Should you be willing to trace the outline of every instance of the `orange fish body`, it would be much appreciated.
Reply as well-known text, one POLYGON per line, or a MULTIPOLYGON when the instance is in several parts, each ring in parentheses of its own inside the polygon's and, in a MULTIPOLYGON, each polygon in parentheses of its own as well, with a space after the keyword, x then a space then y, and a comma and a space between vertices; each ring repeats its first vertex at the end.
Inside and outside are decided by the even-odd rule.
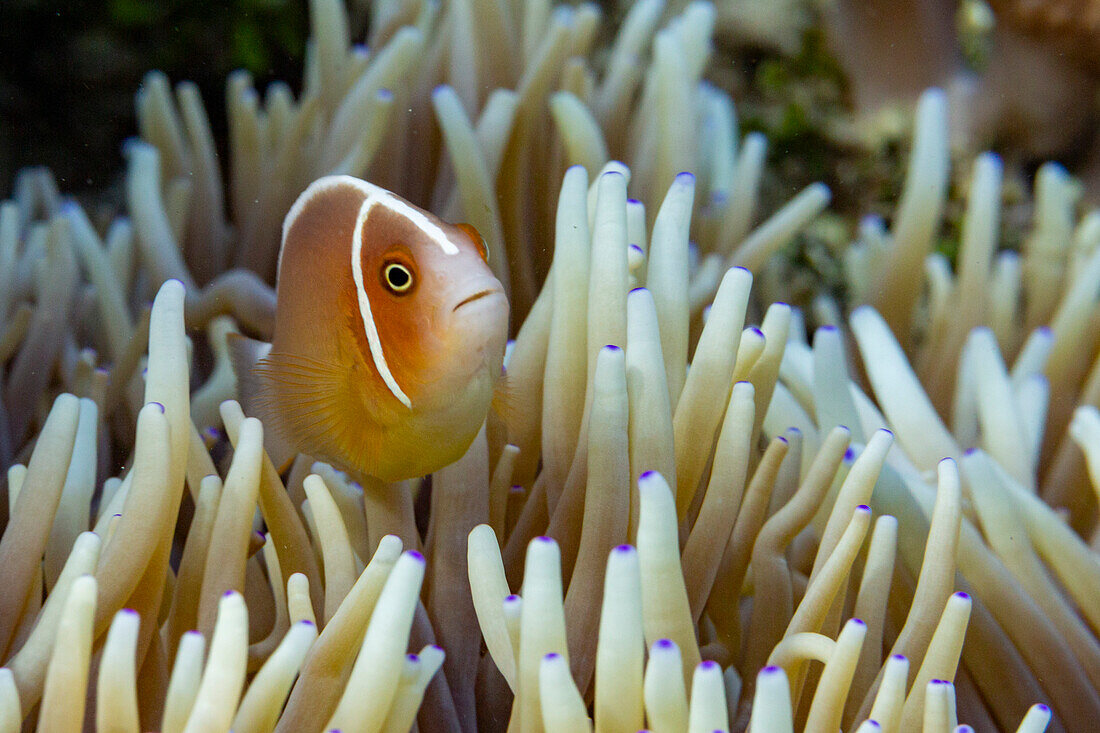
POLYGON ((502 367, 508 324, 508 305, 502 286, 489 269, 484 243, 472 226, 448 224, 384 189, 348 176, 331 176, 317 180, 301 195, 285 218, 278 273, 275 330, 270 350, 255 363, 251 376, 257 411, 287 446, 345 469, 392 481, 428 474, 460 458, 484 422, 502 367))

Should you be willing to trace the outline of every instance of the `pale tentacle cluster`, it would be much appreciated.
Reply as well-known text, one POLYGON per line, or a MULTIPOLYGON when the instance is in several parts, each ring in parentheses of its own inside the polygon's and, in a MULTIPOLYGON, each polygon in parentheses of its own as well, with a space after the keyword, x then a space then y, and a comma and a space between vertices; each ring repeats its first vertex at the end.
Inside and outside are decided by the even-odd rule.
MULTIPOLYGON (((677 179, 659 210, 639 291, 605 271, 607 260, 625 261, 625 179, 618 171, 601 175, 585 196, 583 171, 569 170, 562 186, 552 277, 510 354, 509 371, 533 391, 516 397, 541 414, 542 436, 578 435, 573 446, 539 441, 540 465, 524 464, 525 444, 509 462, 513 492, 489 498, 505 503, 503 528, 495 521, 470 533, 470 584, 487 648, 508 686, 498 691, 518 730, 743 729, 952 730, 961 719, 981 728, 1047 727, 1078 729, 1097 712, 1100 563, 1091 548, 1035 492, 1045 393, 1039 346, 1024 347, 1010 374, 990 329, 972 329, 966 344, 981 360, 957 399, 955 414, 974 424, 970 434, 948 431, 883 314, 866 305, 823 325, 806 341, 802 314, 782 303, 767 307, 760 327, 746 326, 752 275, 737 267, 727 270, 708 310, 687 372, 669 366, 689 319, 662 305, 671 267, 653 268, 668 242, 663 224, 689 180, 677 179), (588 310, 576 311, 577 294, 562 300, 558 278, 563 271, 575 292, 588 292, 588 310), (554 340, 566 322, 574 329, 567 340, 554 340), (550 314, 536 322, 543 296, 550 314), (860 361, 870 389, 857 379, 860 361)), ((945 108, 934 91, 922 108, 902 210, 892 233, 853 247, 849 268, 863 267, 857 299, 872 299, 881 280, 915 280, 884 286, 879 294, 902 319, 918 304, 925 271, 888 263, 927 258, 946 182, 945 108), (909 293, 909 310, 893 302, 909 293)), ((1096 416, 1081 407, 1074 431, 1087 446, 1096 416)), ((1074 288, 1100 287, 1098 277, 1052 298, 1092 307, 1074 288)), ((961 259, 969 257, 982 220, 971 215, 961 259)), ((933 318, 930 332, 911 336, 917 343, 957 324, 933 318)), ((702 271, 683 263, 686 291, 702 271)), ((934 284, 929 309, 946 319, 934 284)), ((826 301, 815 309, 825 317, 840 310, 826 301)), ((1094 527, 1095 508, 1079 520, 1094 527)))
POLYGON ((443 651, 431 644, 417 654, 405 654, 424 572, 424 558, 392 536, 382 538, 372 556, 358 543, 353 551, 337 504, 324 480, 312 472, 304 481, 313 532, 308 535, 263 447, 260 421, 244 417, 235 401, 224 402, 220 408, 234 451, 223 480, 190 418, 183 284, 173 280, 165 282, 152 306, 143 406, 138 414, 131 467, 100 496, 98 518, 90 517, 88 476, 95 477, 97 401, 64 393, 54 400, 25 467, 17 463, 8 470, 10 520, 0 543, 5 589, 0 627, 5 646, 0 719, 6 730, 19 730, 23 717, 38 708, 38 730, 79 730, 86 715, 85 693, 97 730, 267 731, 317 713, 318 686, 329 691, 333 719, 339 722, 369 703, 379 730, 408 730, 427 685, 443 660, 443 651), (194 512, 178 563, 168 564, 185 485, 194 512), (261 517, 267 532, 260 534, 252 526, 261 517))

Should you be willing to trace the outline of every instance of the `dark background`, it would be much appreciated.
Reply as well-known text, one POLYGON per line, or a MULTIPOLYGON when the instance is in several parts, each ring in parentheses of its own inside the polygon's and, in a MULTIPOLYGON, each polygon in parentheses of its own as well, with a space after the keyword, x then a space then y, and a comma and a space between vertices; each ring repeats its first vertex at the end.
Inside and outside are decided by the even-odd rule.
POLYGON ((298 89, 309 22, 303 0, 228 0, 221 2, 181 0, 0 0, 0 197, 9 196, 15 171, 30 165, 46 165, 54 172, 62 192, 74 194, 104 191, 118 181, 124 166, 119 144, 135 133, 134 96, 144 74, 152 68, 165 72, 173 83, 187 79, 199 84, 217 140, 224 140, 224 88, 227 72, 241 67, 252 71, 261 90, 266 80, 283 79, 298 89))

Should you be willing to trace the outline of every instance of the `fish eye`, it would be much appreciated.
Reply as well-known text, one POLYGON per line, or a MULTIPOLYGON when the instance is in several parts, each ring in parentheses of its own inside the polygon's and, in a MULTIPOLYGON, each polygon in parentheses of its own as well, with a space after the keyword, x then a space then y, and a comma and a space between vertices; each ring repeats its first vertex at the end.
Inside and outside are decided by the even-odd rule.
POLYGON ((409 268, 402 264, 397 262, 390 262, 385 265, 383 269, 383 281, 385 286, 392 292, 399 295, 406 293, 410 290, 413 284, 413 275, 409 268))

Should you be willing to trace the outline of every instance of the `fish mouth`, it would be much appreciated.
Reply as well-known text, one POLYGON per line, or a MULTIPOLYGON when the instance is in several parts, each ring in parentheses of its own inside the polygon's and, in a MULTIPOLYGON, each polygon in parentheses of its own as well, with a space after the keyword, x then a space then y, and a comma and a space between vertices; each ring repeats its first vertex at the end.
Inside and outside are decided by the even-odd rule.
POLYGON ((496 287, 486 288, 478 291, 462 300, 453 308, 452 312, 458 311, 461 308, 469 304, 496 294, 503 294, 502 288, 496 287))

